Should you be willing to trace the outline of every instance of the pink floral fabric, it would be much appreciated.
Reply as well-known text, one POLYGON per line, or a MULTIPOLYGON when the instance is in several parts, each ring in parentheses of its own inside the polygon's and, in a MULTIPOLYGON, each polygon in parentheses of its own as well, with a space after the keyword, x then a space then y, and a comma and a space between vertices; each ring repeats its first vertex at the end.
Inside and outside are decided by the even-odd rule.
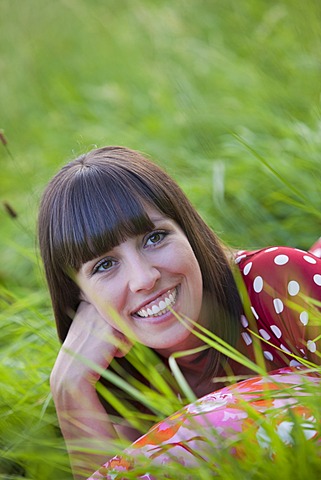
MULTIPOLYGON (((250 428, 260 446, 268 449, 271 442, 269 429, 265 429, 264 419, 269 417, 271 426, 285 444, 293 443, 292 431, 295 423, 286 414, 287 408, 298 415, 306 439, 319 439, 319 428, 311 412, 298 400, 305 395, 305 386, 307 382, 319 384, 320 378, 306 374, 302 375, 299 368, 295 369, 289 367, 275 371, 267 377, 258 376, 221 389, 205 396, 172 415, 165 420, 157 424, 124 451, 123 455, 113 457, 87 480, 102 479, 109 480, 126 478, 126 471, 131 471, 143 456, 155 465, 165 465, 174 461, 188 467, 195 468, 199 461, 208 462, 213 461, 213 452, 221 448, 229 448, 233 455, 243 456, 242 437, 250 428)), ((153 475, 147 472, 135 478, 154 480, 153 475)))

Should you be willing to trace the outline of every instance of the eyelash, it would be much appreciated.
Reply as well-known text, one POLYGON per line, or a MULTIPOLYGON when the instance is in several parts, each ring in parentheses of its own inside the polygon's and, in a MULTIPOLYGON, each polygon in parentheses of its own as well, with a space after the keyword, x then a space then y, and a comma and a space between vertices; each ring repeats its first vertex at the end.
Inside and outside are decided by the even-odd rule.
POLYGON ((144 248, 148 248, 150 246, 155 246, 162 242, 169 232, 167 232, 163 230, 156 230, 148 234, 144 243, 144 248), (161 236, 160 240, 151 245, 147 245, 147 243, 152 237, 156 236, 157 235, 161 236))
MULTIPOLYGON (((115 260, 105 258, 103 259, 97 263, 93 269, 92 274, 93 276, 95 273, 99 273, 99 269, 104 263, 111 262, 113 264, 115 263, 115 260)), ((114 265, 111 265, 110 268, 103 270, 106 271, 107 271, 114 265)))
MULTIPOLYGON (((147 235, 146 239, 144 241, 144 246, 143 248, 155 247, 164 240, 164 238, 170 233, 163 230, 156 230, 147 235), (156 242, 150 245, 147 245, 147 242, 153 237, 157 235, 159 235, 161 238, 156 242)), ((116 262, 117 261, 112 259, 106 258, 104 258, 98 262, 94 267, 92 272, 92 276, 93 275, 99 272, 100 267, 105 263, 110 262, 113 264, 109 268, 103 270, 107 272, 116 262)))

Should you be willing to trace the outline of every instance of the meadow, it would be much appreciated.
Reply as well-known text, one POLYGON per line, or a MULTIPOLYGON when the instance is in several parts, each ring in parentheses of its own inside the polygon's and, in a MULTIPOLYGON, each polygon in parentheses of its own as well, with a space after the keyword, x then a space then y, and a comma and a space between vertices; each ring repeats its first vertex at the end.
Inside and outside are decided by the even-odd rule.
MULTIPOLYGON (((169 0, 0 0, 0 381, 0 479, 68 480, 72 478, 49 389, 49 377, 59 346, 36 241, 37 208, 44 185, 63 163, 97 145, 124 145, 144 152, 161 165, 175 178, 204 218, 226 243, 237 248, 258 248, 268 245, 287 245, 308 249, 321 234, 320 167, 321 135, 321 5, 319 0, 178 0, 174 2, 169 0)), ((278 446, 278 459, 273 463, 249 439, 248 447, 252 455, 242 462, 219 453, 220 467, 214 474, 225 479, 319 478, 321 462, 316 445, 299 442, 291 449, 278 446)), ((155 421, 179 406, 160 395, 159 405, 155 421)), ((320 391, 314 391, 310 402, 316 418, 320 418, 320 391)), ((195 474, 195 479, 209 478, 210 473, 206 466, 195 474)), ((185 478, 182 473, 172 471, 169 478, 185 478)))

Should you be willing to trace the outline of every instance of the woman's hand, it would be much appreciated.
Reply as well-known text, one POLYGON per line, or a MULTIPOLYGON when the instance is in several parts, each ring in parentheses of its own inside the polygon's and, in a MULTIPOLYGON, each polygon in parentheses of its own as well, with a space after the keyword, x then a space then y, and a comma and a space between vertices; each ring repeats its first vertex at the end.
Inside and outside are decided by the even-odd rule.
POLYGON ((101 375, 101 371, 107 368, 114 357, 124 356, 132 346, 124 335, 113 328, 97 311, 89 302, 81 301, 65 341, 60 350, 51 375, 50 382, 53 396, 61 429, 67 445, 75 478, 87 478, 106 458, 106 452, 113 439, 117 438, 116 432, 99 400, 95 386, 101 375), (85 448, 98 450, 98 454, 87 454, 81 451, 85 448))
POLYGON ((114 357, 120 357, 125 355, 129 350, 131 345, 124 335, 112 327, 98 312, 93 305, 83 300, 79 306, 66 338, 59 353, 51 375, 51 386, 53 395, 58 394, 60 390, 66 388, 70 389, 83 381, 90 381, 96 383, 100 376, 99 372, 95 369, 95 365, 101 368, 106 369, 114 357))

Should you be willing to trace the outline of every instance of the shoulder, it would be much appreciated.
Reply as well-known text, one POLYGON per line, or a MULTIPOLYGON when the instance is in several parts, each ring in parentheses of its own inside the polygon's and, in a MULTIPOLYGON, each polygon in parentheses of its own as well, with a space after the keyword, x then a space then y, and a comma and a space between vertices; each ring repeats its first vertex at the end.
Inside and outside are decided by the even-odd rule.
POLYGON ((321 259, 310 252, 295 248, 278 246, 279 247, 270 247, 253 251, 244 251, 238 252, 235 256, 235 261, 245 281, 253 280, 252 289, 257 293, 266 286, 278 290, 282 286, 278 283, 282 280, 282 285, 287 287, 289 295, 297 289, 300 290, 308 285, 319 294, 321 294, 321 259), (286 285, 283 284, 287 281, 286 285))
POLYGON ((296 301, 300 297, 307 296, 313 299, 321 300, 321 259, 309 252, 289 247, 283 247, 270 247, 254 251, 246 251, 240 252, 236 255, 235 260, 240 272, 250 298, 257 304, 264 298, 277 304, 286 300, 296 301))
POLYGON ((250 312, 255 318, 259 333, 265 338, 284 351, 290 351, 298 355, 306 354, 307 350, 315 351, 316 347, 314 340, 319 329, 311 328, 320 314, 317 307, 321 300, 321 259, 310 252, 288 247, 269 247, 261 250, 236 252, 235 261, 243 281, 243 292, 247 299, 250 312))
POLYGON ((291 260, 298 262, 313 264, 321 261, 321 259, 315 255, 312 251, 306 251, 301 249, 285 246, 272 246, 255 250, 242 250, 235 252, 234 256, 236 264, 240 265, 240 270, 248 261, 252 261, 264 263, 271 262, 276 265, 286 265, 291 260))

